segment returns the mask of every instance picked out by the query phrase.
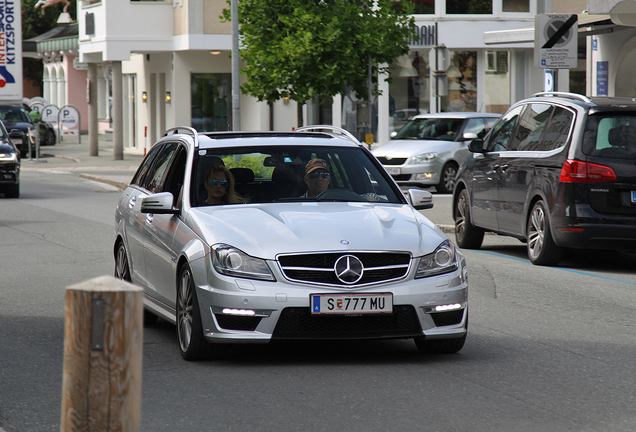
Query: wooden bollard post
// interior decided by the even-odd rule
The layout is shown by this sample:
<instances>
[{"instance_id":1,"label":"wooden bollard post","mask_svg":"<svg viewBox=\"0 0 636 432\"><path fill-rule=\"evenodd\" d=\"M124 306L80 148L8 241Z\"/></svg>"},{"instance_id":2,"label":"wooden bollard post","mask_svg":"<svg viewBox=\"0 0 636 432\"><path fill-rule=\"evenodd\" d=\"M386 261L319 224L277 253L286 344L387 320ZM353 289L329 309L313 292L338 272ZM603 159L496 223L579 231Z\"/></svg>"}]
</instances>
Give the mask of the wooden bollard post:
<instances>
[{"instance_id":1,"label":"wooden bollard post","mask_svg":"<svg viewBox=\"0 0 636 432\"><path fill-rule=\"evenodd\" d=\"M143 290L127 282L108 276L103 276L66 287L65 330L62 397L61 432L98 431L140 432L143 317Z\"/></svg>"}]
</instances>

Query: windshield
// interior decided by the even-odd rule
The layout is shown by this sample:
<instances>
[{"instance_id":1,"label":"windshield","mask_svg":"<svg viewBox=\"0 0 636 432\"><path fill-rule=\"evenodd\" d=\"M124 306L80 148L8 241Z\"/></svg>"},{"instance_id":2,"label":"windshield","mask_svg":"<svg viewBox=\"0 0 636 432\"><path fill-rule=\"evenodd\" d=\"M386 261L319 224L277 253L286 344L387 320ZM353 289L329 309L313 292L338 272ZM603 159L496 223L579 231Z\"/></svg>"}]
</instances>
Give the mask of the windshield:
<instances>
[{"instance_id":1,"label":"windshield","mask_svg":"<svg viewBox=\"0 0 636 432\"><path fill-rule=\"evenodd\" d=\"M22 108L14 106L0 106L0 119L5 123L30 122L30 118L26 112Z\"/></svg>"},{"instance_id":2,"label":"windshield","mask_svg":"<svg viewBox=\"0 0 636 432\"><path fill-rule=\"evenodd\" d=\"M463 119L443 118L421 118L419 119L413 119L402 128L393 139L415 139L442 140L451 141L455 139L464 121Z\"/></svg>"},{"instance_id":3,"label":"windshield","mask_svg":"<svg viewBox=\"0 0 636 432\"><path fill-rule=\"evenodd\" d=\"M373 162L372 158L363 149L345 147L256 146L248 147L198 149L193 165L192 202L194 206L210 205L216 199L215 194L221 196L220 204L249 203L262 203L280 201L349 201L405 203L399 191L387 178L387 174Z\"/></svg>"},{"instance_id":4,"label":"windshield","mask_svg":"<svg viewBox=\"0 0 636 432\"><path fill-rule=\"evenodd\" d=\"M625 159L636 159L636 117L631 116L611 115L596 115L588 117L583 143L583 152L590 156Z\"/></svg>"}]
</instances>

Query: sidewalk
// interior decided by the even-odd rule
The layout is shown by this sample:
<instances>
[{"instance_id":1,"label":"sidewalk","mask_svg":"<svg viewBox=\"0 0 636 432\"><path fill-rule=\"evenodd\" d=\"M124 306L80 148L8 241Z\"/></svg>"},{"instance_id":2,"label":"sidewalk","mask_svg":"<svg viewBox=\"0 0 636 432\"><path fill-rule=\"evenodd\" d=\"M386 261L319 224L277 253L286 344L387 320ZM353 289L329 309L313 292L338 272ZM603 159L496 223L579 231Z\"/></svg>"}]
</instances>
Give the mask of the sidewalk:
<instances>
[{"instance_id":1,"label":"sidewalk","mask_svg":"<svg viewBox=\"0 0 636 432\"><path fill-rule=\"evenodd\" d=\"M98 156L89 156L89 144L87 135L83 135L81 143L74 142L70 143L60 142L53 146L46 146L40 147L40 157L31 159L23 156L21 167L23 171L67 171L77 173L79 177L85 178L113 185L119 188L123 191L129 183L141 162L143 158L141 152L124 149L124 160L114 160L113 141L106 141L104 134L98 136Z\"/></svg>"}]
</instances>

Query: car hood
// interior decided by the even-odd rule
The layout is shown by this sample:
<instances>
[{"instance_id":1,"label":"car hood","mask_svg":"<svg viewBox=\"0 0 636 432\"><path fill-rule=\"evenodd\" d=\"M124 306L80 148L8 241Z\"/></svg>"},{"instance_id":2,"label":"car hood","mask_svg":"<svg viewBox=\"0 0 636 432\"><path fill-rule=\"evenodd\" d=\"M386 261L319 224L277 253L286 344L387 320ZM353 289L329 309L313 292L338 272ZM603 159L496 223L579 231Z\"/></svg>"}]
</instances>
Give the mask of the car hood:
<instances>
[{"instance_id":1,"label":"car hood","mask_svg":"<svg viewBox=\"0 0 636 432\"><path fill-rule=\"evenodd\" d=\"M405 158L425 152L429 152L440 153L458 147L463 146L463 142L428 140L393 140L371 151L375 157Z\"/></svg>"},{"instance_id":2,"label":"car hood","mask_svg":"<svg viewBox=\"0 0 636 432\"><path fill-rule=\"evenodd\" d=\"M416 210L407 205L389 205L358 203L313 203L284 203L205 207L193 208L188 215L188 224L210 245L222 243L235 247L252 256L273 260L278 254L325 251L407 251L418 257L433 252L446 237L438 227Z\"/></svg>"}]
</instances>

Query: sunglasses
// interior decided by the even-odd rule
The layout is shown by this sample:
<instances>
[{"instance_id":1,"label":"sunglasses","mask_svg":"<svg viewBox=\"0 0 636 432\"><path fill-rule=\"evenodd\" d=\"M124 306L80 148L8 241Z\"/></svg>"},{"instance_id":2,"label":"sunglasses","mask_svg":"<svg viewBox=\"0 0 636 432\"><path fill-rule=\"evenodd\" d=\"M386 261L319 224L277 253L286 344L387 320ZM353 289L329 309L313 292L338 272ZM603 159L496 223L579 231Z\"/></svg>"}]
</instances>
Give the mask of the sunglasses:
<instances>
[{"instance_id":1,"label":"sunglasses","mask_svg":"<svg viewBox=\"0 0 636 432\"><path fill-rule=\"evenodd\" d=\"M323 179L327 179L330 177L330 173L328 172L312 172L308 174L308 177L311 179L317 179L318 177L322 177Z\"/></svg>"},{"instance_id":2,"label":"sunglasses","mask_svg":"<svg viewBox=\"0 0 636 432\"><path fill-rule=\"evenodd\" d=\"M208 183L212 186L217 186L219 183L221 187L226 188L229 186L229 182L226 180L222 180L220 181L216 179L211 179Z\"/></svg>"}]
</instances>

